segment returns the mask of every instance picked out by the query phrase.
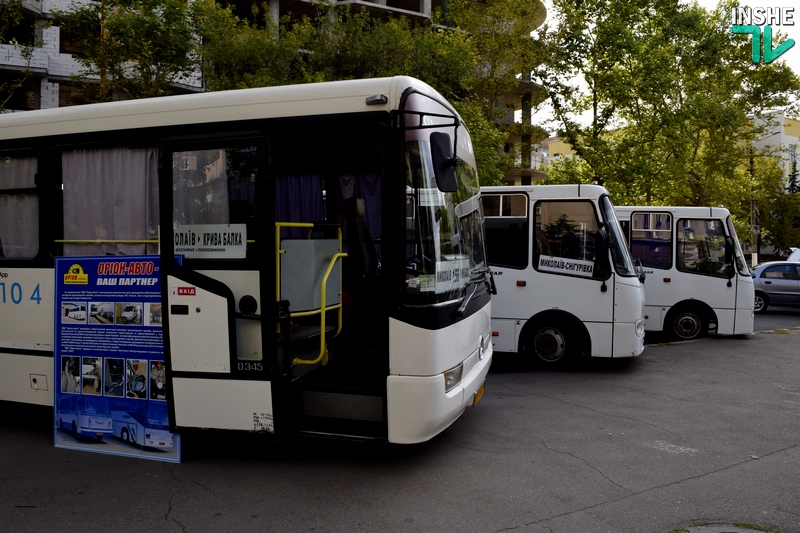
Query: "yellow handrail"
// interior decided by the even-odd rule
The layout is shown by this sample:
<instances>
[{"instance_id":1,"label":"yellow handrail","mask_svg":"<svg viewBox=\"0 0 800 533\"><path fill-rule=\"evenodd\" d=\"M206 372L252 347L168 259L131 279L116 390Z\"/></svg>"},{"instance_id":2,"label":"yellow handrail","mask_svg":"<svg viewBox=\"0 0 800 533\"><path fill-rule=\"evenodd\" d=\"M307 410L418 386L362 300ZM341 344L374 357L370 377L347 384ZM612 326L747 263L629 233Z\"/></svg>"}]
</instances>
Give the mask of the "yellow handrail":
<instances>
[{"instance_id":1,"label":"yellow handrail","mask_svg":"<svg viewBox=\"0 0 800 533\"><path fill-rule=\"evenodd\" d=\"M342 235L341 228L337 228L337 238L339 242L338 248L339 252L332 257L322 279L321 290L320 308L312 311L291 312L289 317L300 317L320 314L321 318L320 331L320 353L316 359L308 360L297 358L293 360L293 365L312 365L321 362L323 366L327 363L327 352L325 322L326 318L326 312L334 309L338 310L338 317L337 331L329 338L334 338L342 332L343 306L341 302L330 306L326 306L326 297L327 283L331 272L337 260L348 256L342 252ZM287 252L280 247L280 232L282 228L309 228L307 238L311 239L312 232L315 225L311 223L301 222L275 222L276 290L276 301L280 301L280 284L281 280L280 255ZM341 288L341 268L339 274L339 285ZM280 324L277 324L278 332L280 332Z\"/></svg>"},{"instance_id":2,"label":"yellow handrail","mask_svg":"<svg viewBox=\"0 0 800 533\"><path fill-rule=\"evenodd\" d=\"M328 279L335 263L339 259L347 256L347 254L341 252L334 255L331 259L322 279L321 288L320 312L321 318L320 349L320 353L316 359L312 360L308 360L296 358L292 361L293 365L312 365L320 362L323 366L327 364L327 346L325 336L326 300L326 288ZM338 335L341 330L341 303L336 306L331 306L331 309L339 307L339 323L337 332L334 336Z\"/></svg>"}]
</instances>

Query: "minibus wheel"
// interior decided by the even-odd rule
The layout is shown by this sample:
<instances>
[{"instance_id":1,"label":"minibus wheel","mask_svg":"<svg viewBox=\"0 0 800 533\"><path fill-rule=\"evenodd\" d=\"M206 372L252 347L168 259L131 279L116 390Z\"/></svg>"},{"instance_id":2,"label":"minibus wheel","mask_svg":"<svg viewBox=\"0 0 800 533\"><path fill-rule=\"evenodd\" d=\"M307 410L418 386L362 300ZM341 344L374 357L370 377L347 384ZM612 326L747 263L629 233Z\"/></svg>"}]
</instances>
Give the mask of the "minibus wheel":
<instances>
[{"instance_id":1,"label":"minibus wheel","mask_svg":"<svg viewBox=\"0 0 800 533\"><path fill-rule=\"evenodd\" d=\"M568 316L561 316L554 314L549 314L544 316L535 317L525 327L521 339L520 352L532 357L534 363L543 368L559 369L567 367L584 350L588 352L589 345L584 325Z\"/></svg>"},{"instance_id":2,"label":"minibus wheel","mask_svg":"<svg viewBox=\"0 0 800 533\"><path fill-rule=\"evenodd\" d=\"M567 353L567 342L564 336L560 330L551 326L546 326L537 332L534 339L534 349L538 358L542 361L548 364L553 364L557 363L565 357Z\"/></svg>"},{"instance_id":3,"label":"minibus wheel","mask_svg":"<svg viewBox=\"0 0 800 533\"><path fill-rule=\"evenodd\" d=\"M673 337L678 340L691 340L699 338L704 335L707 322L703 314L691 309L681 309L669 315L668 326Z\"/></svg>"}]
</instances>

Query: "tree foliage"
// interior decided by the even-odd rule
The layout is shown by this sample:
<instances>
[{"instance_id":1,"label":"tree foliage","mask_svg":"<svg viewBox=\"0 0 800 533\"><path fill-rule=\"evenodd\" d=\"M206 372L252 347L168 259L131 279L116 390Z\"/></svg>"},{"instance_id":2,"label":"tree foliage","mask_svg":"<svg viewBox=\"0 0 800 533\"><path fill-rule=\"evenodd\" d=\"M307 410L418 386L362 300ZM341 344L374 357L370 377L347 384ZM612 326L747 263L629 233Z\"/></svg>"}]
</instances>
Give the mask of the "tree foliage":
<instances>
[{"instance_id":1,"label":"tree foliage","mask_svg":"<svg viewBox=\"0 0 800 533\"><path fill-rule=\"evenodd\" d=\"M591 181L607 186L618 204L726 205L743 225L749 219L751 190L781 196L779 188L762 186L771 179L763 166L752 177L749 171L750 146L762 131L751 118L775 107L790 108L800 90L800 80L781 60L768 64L752 62L749 36L731 33L729 17L733 3L727 0L711 13L698 6L666 0L554 0L556 24L543 28L541 42L553 59L536 70L536 76L548 92L561 136L571 144L583 163L560 161L550 169L553 181Z\"/></svg>"},{"instance_id":2,"label":"tree foliage","mask_svg":"<svg viewBox=\"0 0 800 533\"><path fill-rule=\"evenodd\" d=\"M181 0L106 0L75 5L55 15L55 23L79 38L84 51L80 60L84 68L79 76L90 101L154 96L169 93L176 81L198 72L207 91L399 75L413 76L427 82L448 98L459 109L471 131L482 183L499 183L514 159L501 149L509 132L497 122L507 111L497 106L498 96L515 87L519 76L534 59L534 41L530 35L544 11L540 0L490 0L479 3L468 0L448 2L448 13L434 12L430 20L415 23L404 17L373 17L365 10L351 12L351 7L323 1L315 4L316 16L284 13L278 25L271 20L267 4L255 4L248 17L237 16L233 9L211 0L197 0L188 7Z\"/></svg>"},{"instance_id":3,"label":"tree foliage","mask_svg":"<svg viewBox=\"0 0 800 533\"><path fill-rule=\"evenodd\" d=\"M430 22L416 24L406 18L374 18L365 11L351 12L348 7L320 4L317 15L294 18L288 13L277 26L261 10L254 12L254 20L245 20L210 0L200 0L194 4L193 15L201 44L199 54L202 58L203 77L208 88L215 90L401 75L413 76L427 82L453 102L470 128L482 183L501 183L505 171L511 167L512 159L501 151L508 132L497 125L497 118L504 113L493 106L498 94L516 86L518 74L530 58L532 22L528 15L541 8L540 0L495 0L484 5L468 1L452 4L448 14L435 13ZM502 15L515 24L515 32L503 40L499 39ZM490 26L495 29L490 35L484 30ZM454 27L446 29L447 20Z\"/></svg>"},{"instance_id":4,"label":"tree foliage","mask_svg":"<svg viewBox=\"0 0 800 533\"><path fill-rule=\"evenodd\" d=\"M153 97L172 93L176 84L191 77L195 70L195 39L187 5L181 0L103 0L99 2L73 3L68 10L54 12L54 23L78 38L84 54L76 58L85 69L76 76L83 83L84 93L89 101L106 101L114 99Z\"/></svg>"},{"instance_id":5,"label":"tree foliage","mask_svg":"<svg viewBox=\"0 0 800 533\"><path fill-rule=\"evenodd\" d=\"M10 38L10 34L23 18L22 9L22 0L6 0L0 3L0 44L7 44L15 39Z\"/></svg>"},{"instance_id":6,"label":"tree foliage","mask_svg":"<svg viewBox=\"0 0 800 533\"><path fill-rule=\"evenodd\" d=\"M29 67L36 43L33 35L22 36L18 34L20 23L24 21L22 0L5 0L0 3L0 45L13 45L19 49L22 59L26 61L26 66L12 80L0 82L0 113L4 110L9 101L26 83L33 76Z\"/></svg>"}]
</instances>

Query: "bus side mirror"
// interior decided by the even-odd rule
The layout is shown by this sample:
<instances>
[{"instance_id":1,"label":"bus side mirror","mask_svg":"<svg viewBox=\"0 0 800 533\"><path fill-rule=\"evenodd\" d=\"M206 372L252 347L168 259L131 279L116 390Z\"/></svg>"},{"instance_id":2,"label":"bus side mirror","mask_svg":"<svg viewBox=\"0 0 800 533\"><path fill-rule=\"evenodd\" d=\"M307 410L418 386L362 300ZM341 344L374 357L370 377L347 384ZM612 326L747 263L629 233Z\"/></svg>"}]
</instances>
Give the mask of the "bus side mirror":
<instances>
[{"instance_id":1,"label":"bus side mirror","mask_svg":"<svg viewBox=\"0 0 800 533\"><path fill-rule=\"evenodd\" d=\"M610 278L611 268L609 257L609 239L606 230L601 227L595 232L595 254L594 277L599 278L604 280Z\"/></svg>"},{"instance_id":2,"label":"bus side mirror","mask_svg":"<svg viewBox=\"0 0 800 533\"><path fill-rule=\"evenodd\" d=\"M646 275L644 268L640 259L636 258L634 262L636 268L637 276L641 283L643 284L645 283Z\"/></svg>"},{"instance_id":3,"label":"bus side mirror","mask_svg":"<svg viewBox=\"0 0 800 533\"><path fill-rule=\"evenodd\" d=\"M460 159L452 156L452 142L451 138L448 134L440 132L433 132L430 138L434 172L438 189L442 192L455 192L457 189L457 180L455 172L455 167L460 163Z\"/></svg>"},{"instance_id":4,"label":"bus side mirror","mask_svg":"<svg viewBox=\"0 0 800 533\"><path fill-rule=\"evenodd\" d=\"M735 274L734 263L734 245L732 237L726 235L725 240L725 258L724 256L725 264L728 269L727 273L729 279L733 278Z\"/></svg>"}]
</instances>

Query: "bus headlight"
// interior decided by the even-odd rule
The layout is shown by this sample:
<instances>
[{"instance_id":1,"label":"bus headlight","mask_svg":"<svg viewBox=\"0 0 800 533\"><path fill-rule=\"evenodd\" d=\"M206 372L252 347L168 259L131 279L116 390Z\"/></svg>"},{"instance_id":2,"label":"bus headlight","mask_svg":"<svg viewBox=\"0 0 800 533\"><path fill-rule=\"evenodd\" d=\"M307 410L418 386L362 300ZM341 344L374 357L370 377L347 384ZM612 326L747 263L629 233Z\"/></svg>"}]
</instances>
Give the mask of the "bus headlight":
<instances>
[{"instance_id":1,"label":"bus headlight","mask_svg":"<svg viewBox=\"0 0 800 533\"><path fill-rule=\"evenodd\" d=\"M644 321L645 320L641 319L635 322L635 330L637 337L643 337L645 333Z\"/></svg>"},{"instance_id":2,"label":"bus headlight","mask_svg":"<svg viewBox=\"0 0 800 533\"><path fill-rule=\"evenodd\" d=\"M450 391L460 383L462 375L463 368L463 364L460 364L444 373L445 389L446 393Z\"/></svg>"}]
</instances>

